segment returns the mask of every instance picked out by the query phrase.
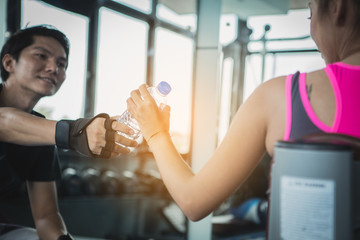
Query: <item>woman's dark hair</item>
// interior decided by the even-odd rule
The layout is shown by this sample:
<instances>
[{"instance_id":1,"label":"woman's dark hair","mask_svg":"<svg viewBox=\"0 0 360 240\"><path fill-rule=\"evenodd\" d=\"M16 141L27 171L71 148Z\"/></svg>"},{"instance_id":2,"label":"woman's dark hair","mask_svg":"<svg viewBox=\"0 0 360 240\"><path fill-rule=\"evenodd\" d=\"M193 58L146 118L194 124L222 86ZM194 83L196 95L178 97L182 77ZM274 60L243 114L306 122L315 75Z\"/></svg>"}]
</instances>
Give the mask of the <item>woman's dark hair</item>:
<instances>
[{"instance_id":1,"label":"woman's dark hair","mask_svg":"<svg viewBox=\"0 0 360 240\"><path fill-rule=\"evenodd\" d=\"M324 14L328 12L329 8L329 7L331 0L317 0L318 2L318 12L319 16L323 16Z\"/></svg>"},{"instance_id":2,"label":"woman's dark hair","mask_svg":"<svg viewBox=\"0 0 360 240\"><path fill-rule=\"evenodd\" d=\"M63 47L65 51L67 59L69 55L69 41L65 34L60 31L54 27L50 25L39 25L20 30L12 35L6 42L3 47L1 51L1 61L6 54L10 54L17 62L22 50L27 47L34 43L34 36L40 36L51 37L57 40ZM9 76L9 74L1 63L1 77L3 81L6 81Z\"/></svg>"},{"instance_id":3,"label":"woman's dark hair","mask_svg":"<svg viewBox=\"0 0 360 240\"><path fill-rule=\"evenodd\" d=\"M352 4L351 8L354 9L355 13L354 25L354 29L357 34L359 34L360 32L360 1L358 0L349 0L349 4L350 2ZM330 4L334 4L332 2L334 1L330 0L317 0L318 4L318 13L320 17L321 17L329 11L329 8Z\"/></svg>"}]
</instances>

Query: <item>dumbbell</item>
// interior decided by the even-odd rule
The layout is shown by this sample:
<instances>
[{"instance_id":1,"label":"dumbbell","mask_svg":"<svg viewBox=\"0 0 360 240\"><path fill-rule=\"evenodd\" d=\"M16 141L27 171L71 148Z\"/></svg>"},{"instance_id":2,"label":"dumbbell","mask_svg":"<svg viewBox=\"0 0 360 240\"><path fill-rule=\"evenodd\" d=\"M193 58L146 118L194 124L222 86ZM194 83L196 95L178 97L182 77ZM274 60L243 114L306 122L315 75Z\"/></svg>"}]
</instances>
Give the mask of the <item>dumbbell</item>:
<instances>
[{"instance_id":1,"label":"dumbbell","mask_svg":"<svg viewBox=\"0 0 360 240\"><path fill-rule=\"evenodd\" d=\"M121 177L119 173L113 170L109 169L103 169L100 174L101 194L106 195L115 196L113 195L118 195L122 190L122 188Z\"/></svg>"},{"instance_id":2,"label":"dumbbell","mask_svg":"<svg viewBox=\"0 0 360 240\"><path fill-rule=\"evenodd\" d=\"M101 184L100 175L100 171L96 169L91 167L86 167L88 168L84 168L81 172L81 177L83 181L84 185L84 192L86 195L93 196L100 194L100 188Z\"/></svg>"},{"instance_id":3,"label":"dumbbell","mask_svg":"<svg viewBox=\"0 0 360 240\"><path fill-rule=\"evenodd\" d=\"M80 175L78 170L72 167L67 167L62 170L61 190L62 194L65 196L79 196L84 194L83 187L83 181Z\"/></svg>"}]
</instances>

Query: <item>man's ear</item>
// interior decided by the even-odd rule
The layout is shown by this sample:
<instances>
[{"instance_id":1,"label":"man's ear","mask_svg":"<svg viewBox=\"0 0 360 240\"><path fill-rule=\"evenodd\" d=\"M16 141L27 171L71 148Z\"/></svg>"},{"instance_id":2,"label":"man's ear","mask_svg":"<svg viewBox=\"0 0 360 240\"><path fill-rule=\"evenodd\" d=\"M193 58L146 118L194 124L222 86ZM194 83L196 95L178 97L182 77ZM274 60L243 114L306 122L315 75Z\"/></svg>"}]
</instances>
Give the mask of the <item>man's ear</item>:
<instances>
[{"instance_id":1,"label":"man's ear","mask_svg":"<svg viewBox=\"0 0 360 240\"><path fill-rule=\"evenodd\" d=\"M15 64L15 59L9 54L5 54L2 60L2 64L3 64L5 70L10 73L13 71Z\"/></svg>"}]
</instances>

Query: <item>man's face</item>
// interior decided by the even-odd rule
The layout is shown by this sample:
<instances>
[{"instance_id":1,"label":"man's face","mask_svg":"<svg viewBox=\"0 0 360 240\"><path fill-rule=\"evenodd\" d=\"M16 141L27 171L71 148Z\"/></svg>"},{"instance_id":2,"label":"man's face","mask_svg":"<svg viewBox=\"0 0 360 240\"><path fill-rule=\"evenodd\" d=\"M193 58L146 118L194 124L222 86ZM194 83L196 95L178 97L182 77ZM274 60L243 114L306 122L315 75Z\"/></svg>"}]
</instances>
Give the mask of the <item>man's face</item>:
<instances>
[{"instance_id":1,"label":"man's face","mask_svg":"<svg viewBox=\"0 0 360 240\"><path fill-rule=\"evenodd\" d=\"M66 76L66 66L67 62L65 50L59 42L52 37L34 36L34 43L31 45L23 49L19 57L14 66L14 71L10 73L10 76L8 80L16 81L17 84L20 84L20 87L25 90L30 91L41 97L44 96L50 96L56 93L64 81Z\"/></svg>"}]
</instances>

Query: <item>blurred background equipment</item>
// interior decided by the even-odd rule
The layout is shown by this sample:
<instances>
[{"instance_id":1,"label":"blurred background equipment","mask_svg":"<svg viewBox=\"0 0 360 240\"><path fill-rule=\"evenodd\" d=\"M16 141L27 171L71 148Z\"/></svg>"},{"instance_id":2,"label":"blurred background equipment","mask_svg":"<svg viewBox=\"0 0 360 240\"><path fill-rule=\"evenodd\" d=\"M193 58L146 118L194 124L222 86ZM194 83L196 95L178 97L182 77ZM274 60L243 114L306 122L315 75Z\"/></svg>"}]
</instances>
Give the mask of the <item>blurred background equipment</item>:
<instances>
[{"instance_id":1,"label":"blurred background equipment","mask_svg":"<svg viewBox=\"0 0 360 240\"><path fill-rule=\"evenodd\" d=\"M123 189L121 179L120 173L110 169L103 169L99 177L100 181L100 193L105 196L115 196L122 192Z\"/></svg>"},{"instance_id":2,"label":"blurred background equipment","mask_svg":"<svg viewBox=\"0 0 360 240\"><path fill-rule=\"evenodd\" d=\"M62 171L62 177L60 185L61 191L60 191L62 195L67 196L80 196L84 195L84 182L80 172L78 169L71 167L64 167Z\"/></svg>"},{"instance_id":3,"label":"blurred background equipment","mask_svg":"<svg viewBox=\"0 0 360 240\"><path fill-rule=\"evenodd\" d=\"M92 167L88 167L81 170L81 177L83 182L84 194L84 195L93 196L99 195L101 191L100 190L101 181L100 178L100 171Z\"/></svg>"}]
</instances>

